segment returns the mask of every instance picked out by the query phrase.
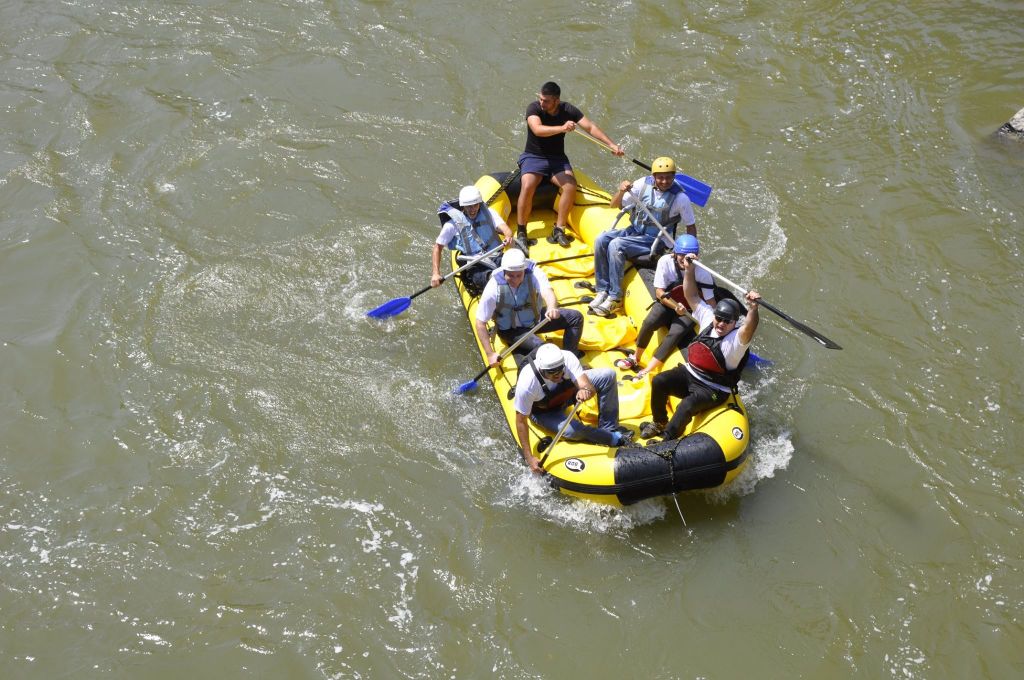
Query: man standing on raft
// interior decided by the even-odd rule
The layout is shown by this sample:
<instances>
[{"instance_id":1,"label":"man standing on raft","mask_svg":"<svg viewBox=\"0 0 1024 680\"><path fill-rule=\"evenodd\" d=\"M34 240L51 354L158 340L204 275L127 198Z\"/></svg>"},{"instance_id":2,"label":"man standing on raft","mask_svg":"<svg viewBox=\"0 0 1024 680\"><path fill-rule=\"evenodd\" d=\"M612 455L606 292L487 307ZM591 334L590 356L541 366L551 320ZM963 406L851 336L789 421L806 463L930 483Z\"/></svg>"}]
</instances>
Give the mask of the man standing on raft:
<instances>
[{"instance_id":1,"label":"man standing on raft","mask_svg":"<svg viewBox=\"0 0 1024 680\"><path fill-rule=\"evenodd\" d=\"M526 109L527 137L525 149L518 160L521 173L521 186L517 206L517 229L516 238L525 252L528 247L527 226L532 209L533 197L538 186L546 177L562 191L558 202L556 222L550 241L567 248L570 242L564 233L568 215L575 201L576 184L571 165L564 151L564 136L578 125L591 135L611 147L615 156L624 156L624 151L576 107L560 100L560 87L550 80L543 85L536 101L530 103Z\"/></svg>"}]
</instances>

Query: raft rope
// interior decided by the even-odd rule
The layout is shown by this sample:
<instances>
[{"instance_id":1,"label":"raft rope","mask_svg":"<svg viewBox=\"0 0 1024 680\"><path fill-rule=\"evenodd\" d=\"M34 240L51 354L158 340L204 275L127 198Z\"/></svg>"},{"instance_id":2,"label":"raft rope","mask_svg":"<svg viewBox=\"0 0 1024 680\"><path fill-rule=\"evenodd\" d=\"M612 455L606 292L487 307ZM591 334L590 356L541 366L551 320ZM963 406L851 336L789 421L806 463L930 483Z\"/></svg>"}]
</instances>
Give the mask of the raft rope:
<instances>
[{"instance_id":1,"label":"raft rope","mask_svg":"<svg viewBox=\"0 0 1024 680\"><path fill-rule=\"evenodd\" d=\"M499 187L486 202L487 207L488 206L492 205L497 199L501 193L505 192L508 188L521 174L521 169L517 167L517 170L509 174Z\"/></svg>"},{"instance_id":2,"label":"raft rope","mask_svg":"<svg viewBox=\"0 0 1024 680\"><path fill-rule=\"evenodd\" d=\"M669 467L670 477L670 494L673 500L684 527L688 528L674 489L675 476L674 471L674 456L675 450L674 448L669 452L654 451L655 455L665 460Z\"/></svg>"}]
</instances>

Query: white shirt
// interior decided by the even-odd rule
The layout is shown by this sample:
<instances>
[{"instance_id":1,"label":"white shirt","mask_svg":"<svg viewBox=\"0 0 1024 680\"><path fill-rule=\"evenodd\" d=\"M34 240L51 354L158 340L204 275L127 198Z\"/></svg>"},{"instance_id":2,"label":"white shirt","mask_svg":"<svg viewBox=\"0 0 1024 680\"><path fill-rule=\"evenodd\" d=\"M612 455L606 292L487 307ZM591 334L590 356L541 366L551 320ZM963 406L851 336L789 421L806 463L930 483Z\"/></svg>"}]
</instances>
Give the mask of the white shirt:
<instances>
[{"instance_id":1,"label":"white shirt","mask_svg":"<svg viewBox=\"0 0 1024 680\"><path fill-rule=\"evenodd\" d=\"M458 235L458 229L452 220L448 220L443 225L435 243L439 245L447 247L449 242ZM487 207L490 212L495 229L496 235L499 240L502 238L500 230L500 226L507 226L501 216L493 208Z\"/></svg>"},{"instance_id":2,"label":"white shirt","mask_svg":"<svg viewBox=\"0 0 1024 680\"><path fill-rule=\"evenodd\" d=\"M530 367L529 363L524 363L518 377L513 402L514 407L517 412L528 417L532 412L533 404L545 397L544 391L535 373ZM563 378L570 378L578 384L580 376L585 372L578 358L569 352L562 350L565 367ZM558 384L543 378L545 384L550 391Z\"/></svg>"},{"instance_id":3,"label":"white shirt","mask_svg":"<svg viewBox=\"0 0 1024 680\"><path fill-rule=\"evenodd\" d=\"M498 285L492 273L480 297L477 309L476 319L485 323L493 317L499 297L498 290ZM539 297L544 291L551 290L551 286L545 273L540 267L534 265L532 274L534 278L534 287ZM527 285L525 276L519 287Z\"/></svg>"},{"instance_id":4,"label":"white shirt","mask_svg":"<svg viewBox=\"0 0 1024 680\"><path fill-rule=\"evenodd\" d=\"M737 325L726 339L721 343L721 349L726 362L726 368L731 371L737 367L744 354L749 347L749 343L743 344L740 340L739 324ZM700 301L693 315L697 321L702 331L714 322L714 309L705 302ZM731 392L730 388L707 380L698 375L686 364L687 370L698 380L716 389L727 392ZM711 330L710 337L720 337L717 331Z\"/></svg>"},{"instance_id":5,"label":"white shirt","mask_svg":"<svg viewBox=\"0 0 1024 680\"><path fill-rule=\"evenodd\" d=\"M676 196L669 210L669 218L679 215L681 224L687 226L695 223L695 218L690 200L684 191L680 191ZM636 203L634 196L642 196L646 185L646 178L642 178L633 182L631 190L624 195L622 201L623 210L630 207ZM658 199L664 194L652 185L654 201Z\"/></svg>"},{"instance_id":6,"label":"white shirt","mask_svg":"<svg viewBox=\"0 0 1024 680\"><path fill-rule=\"evenodd\" d=\"M666 290L676 282L681 282L677 275L674 254L670 252L658 259L653 282L654 288ZM697 267L695 278L698 284L698 290L701 297L705 300L712 299L714 281L712 275L702 268ZM699 284L706 284L710 288L703 288Z\"/></svg>"}]
</instances>

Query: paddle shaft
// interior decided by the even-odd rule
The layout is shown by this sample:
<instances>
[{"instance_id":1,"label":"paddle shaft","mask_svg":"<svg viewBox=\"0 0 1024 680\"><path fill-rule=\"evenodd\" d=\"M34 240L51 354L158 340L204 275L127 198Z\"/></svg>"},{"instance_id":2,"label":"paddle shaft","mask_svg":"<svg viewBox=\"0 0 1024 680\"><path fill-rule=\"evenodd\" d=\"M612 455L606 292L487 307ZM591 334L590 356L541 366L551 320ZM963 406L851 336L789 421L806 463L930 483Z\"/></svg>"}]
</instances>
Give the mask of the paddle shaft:
<instances>
[{"instance_id":1,"label":"paddle shaft","mask_svg":"<svg viewBox=\"0 0 1024 680\"><path fill-rule=\"evenodd\" d=\"M527 338L536 333L538 329L549 321L548 317L543 317L536 325L518 339L511 345L499 354L499 362L521 345ZM476 382L492 367L489 365L475 376L471 382Z\"/></svg>"},{"instance_id":2,"label":"paddle shaft","mask_svg":"<svg viewBox=\"0 0 1024 680\"><path fill-rule=\"evenodd\" d=\"M545 462L556 445L583 404L583 402L577 401L575 406L572 411L559 429L551 443L547 448L539 463L539 465L542 469Z\"/></svg>"},{"instance_id":3,"label":"paddle shaft","mask_svg":"<svg viewBox=\"0 0 1024 680\"><path fill-rule=\"evenodd\" d=\"M442 277L442 283L462 271L471 267L502 249L505 245L501 244L490 250L484 253ZM432 285L428 285L409 296L409 301L435 287Z\"/></svg>"},{"instance_id":4,"label":"paddle shaft","mask_svg":"<svg viewBox=\"0 0 1024 680\"><path fill-rule=\"evenodd\" d=\"M593 253L585 253L583 254L575 255L535 262L539 265L555 263L571 260L579 259L593 256Z\"/></svg>"},{"instance_id":5,"label":"paddle shaft","mask_svg":"<svg viewBox=\"0 0 1024 680\"><path fill-rule=\"evenodd\" d=\"M793 318L767 302L761 297L757 302L759 306L763 306L788 322L794 327L814 339L825 347L831 349L843 349L838 344L801 322ZM693 263L705 270L713 276L729 285L739 292L744 296L749 292L738 284L723 276L697 260L693 260Z\"/></svg>"},{"instance_id":6,"label":"paddle shaft","mask_svg":"<svg viewBox=\"0 0 1024 680\"><path fill-rule=\"evenodd\" d=\"M586 139L613 153L615 152L610 146L601 141L577 127L573 130L577 132ZM630 160L635 164L648 171L651 171L651 166L640 161L634 158Z\"/></svg>"},{"instance_id":7,"label":"paddle shaft","mask_svg":"<svg viewBox=\"0 0 1024 680\"><path fill-rule=\"evenodd\" d=\"M664 238L670 248L674 247L675 242L664 227L643 202L640 197L633 193L632 185L628 191L635 201L635 205L639 206L647 216L658 228L660 233L659 235ZM655 248L652 244L651 252L654 253Z\"/></svg>"}]
</instances>

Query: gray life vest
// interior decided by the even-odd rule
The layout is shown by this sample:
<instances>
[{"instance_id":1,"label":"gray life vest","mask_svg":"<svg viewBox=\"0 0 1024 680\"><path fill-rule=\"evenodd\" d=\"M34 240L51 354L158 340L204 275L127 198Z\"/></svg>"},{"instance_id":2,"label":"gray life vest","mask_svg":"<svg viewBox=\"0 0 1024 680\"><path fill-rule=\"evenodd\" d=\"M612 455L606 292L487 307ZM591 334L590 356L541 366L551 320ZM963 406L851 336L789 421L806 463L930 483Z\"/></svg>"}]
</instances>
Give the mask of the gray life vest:
<instances>
[{"instance_id":1,"label":"gray life vest","mask_svg":"<svg viewBox=\"0 0 1024 680\"><path fill-rule=\"evenodd\" d=\"M443 211L451 220L456 228L457 232L447 245L449 249L457 251L470 258L497 247L501 242L497 235L497 231L489 208L482 204L475 219L471 220L460 210L450 207Z\"/></svg>"},{"instance_id":2,"label":"gray life vest","mask_svg":"<svg viewBox=\"0 0 1024 680\"><path fill-rule=\"evenodd\" d=\"M498 269L493 272L492 276L497 284L498 294L495 310L495 323L498 329L502 331L523 327L529 328L535 324L540 315L539 295L534 285L533 268L535 263L528 261L523 282L515 291L506 281L503 270Z\"/></svg>"}]
</instances>

